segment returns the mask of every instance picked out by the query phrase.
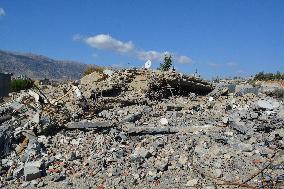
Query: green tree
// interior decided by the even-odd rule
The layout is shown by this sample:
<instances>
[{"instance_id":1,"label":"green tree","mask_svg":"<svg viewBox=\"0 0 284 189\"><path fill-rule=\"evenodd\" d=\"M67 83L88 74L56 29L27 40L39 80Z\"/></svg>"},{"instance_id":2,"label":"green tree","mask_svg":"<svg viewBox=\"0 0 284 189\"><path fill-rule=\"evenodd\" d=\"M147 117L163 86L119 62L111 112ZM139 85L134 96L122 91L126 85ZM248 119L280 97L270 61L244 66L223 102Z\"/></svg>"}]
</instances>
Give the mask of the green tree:
<instances>
[{"instance_id":1,"label":"green tree","mask_svg":"<svg viewBox=\"0 0 284 189\"><path fill-rule=\"evenodd\" d=\"M275 75L275 79L278 80L282 79L282 75L278 70L277 73Z\"/></svg>"},{"instance_id":2,"label":"green tree","mask_svg":"<svg viewBox=\"0 0 284 189\"><path fill-rule=\"evenodd\" d=\"M264 78L264 72L260 72L256 74L254 78L256 80L263 80Z\"/></svg>"},{"instance_id":3,"label":"green tree","mask_svg":"<svg viewBox=\"0 0 284 189\"><path fill-rule=\"evenodd\" d=\"M271 80L283 80L284 78L284 74L283 74L280 72L278 70L276 74L270 73L268 73L260 72L255 75L254 80L266 81Z\"/></svg>"},{"instance_id":4,"label":"green tree","mask_svg":"<svg viewBox=\"0 0 284 189\"><path fill-rule=\"evenodd\" d=\"M172 65L172 56L170 55L165 55L164 60L164 62L160 64L159 70L164 71L169 71Z\"/></svg>"},{"instance_id":5,"label":"green tree","mask_svg":"<svg viewBox=\"0 0 284 189\"><path fill-rule=\"evenodd\" d=\"M28 79L29 80L16 79L14 80L12 80L11 83L11 88L12 92L19 92L21 90L25 90L33 87L33 81Z\"/></svg>"}]
</instances>

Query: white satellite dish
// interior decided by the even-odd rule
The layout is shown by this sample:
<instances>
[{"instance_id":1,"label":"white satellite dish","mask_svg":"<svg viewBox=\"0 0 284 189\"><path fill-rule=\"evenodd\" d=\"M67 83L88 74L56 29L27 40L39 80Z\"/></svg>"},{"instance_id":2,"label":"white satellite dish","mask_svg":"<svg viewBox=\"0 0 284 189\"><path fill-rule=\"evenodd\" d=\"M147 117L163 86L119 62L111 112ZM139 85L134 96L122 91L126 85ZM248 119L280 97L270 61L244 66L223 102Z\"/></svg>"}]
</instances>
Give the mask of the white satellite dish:
<instances>
[{"instance_id":1,"label":"white satellite dish","mask_svg":"<svg viewBox=\"0 0 284 189\"><path fill-rule=\"evenodd\" d=\"M145 68L148 69L151 67L151 61L149 60L145 62Z\"/></svg>"}]
</instances>

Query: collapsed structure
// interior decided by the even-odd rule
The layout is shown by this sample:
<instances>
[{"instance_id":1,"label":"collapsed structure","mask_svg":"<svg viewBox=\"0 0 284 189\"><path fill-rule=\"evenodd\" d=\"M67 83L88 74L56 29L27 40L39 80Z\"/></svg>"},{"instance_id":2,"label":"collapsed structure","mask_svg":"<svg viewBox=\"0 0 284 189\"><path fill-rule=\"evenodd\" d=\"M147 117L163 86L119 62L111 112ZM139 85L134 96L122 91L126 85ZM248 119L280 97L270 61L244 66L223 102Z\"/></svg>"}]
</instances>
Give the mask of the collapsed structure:
<instances>
[{"instance_id":1,"label":"collapsed structure","mask_svg":"<svg viewBox=\"0 0 284 189\"><path fill-rule=\"evenodd\" d=\"M231 85L221 85L215 86L204 80L170 71L166 72L137 69L110 71L103 73L94 72L78 81L56 85L41 85L30 90L11 94L11 100L2 104L0 110L0 140L2 145L0 149L2 159L0 169L0 186L12 188L24 187L67 188L147 188L151 187L164 188L201 188L236 187L251 188L272 186L274 187L283 186L284 174L283 168L284 128L284 109L283 100L268 96L260 90L248 90L254 86L236 84L233 90Z\"/></svg>"},{"instance_id":2,"label":"collapsed structure","mask_svg":"<svg viewBox=\"0 0 284 189\"><path fill-rule=\"evenodd\" d=\"M8 95L11 89L11 78L12 74L6 73L0 73L0 98L4 97Z\"/></svg>"}]
</instances>

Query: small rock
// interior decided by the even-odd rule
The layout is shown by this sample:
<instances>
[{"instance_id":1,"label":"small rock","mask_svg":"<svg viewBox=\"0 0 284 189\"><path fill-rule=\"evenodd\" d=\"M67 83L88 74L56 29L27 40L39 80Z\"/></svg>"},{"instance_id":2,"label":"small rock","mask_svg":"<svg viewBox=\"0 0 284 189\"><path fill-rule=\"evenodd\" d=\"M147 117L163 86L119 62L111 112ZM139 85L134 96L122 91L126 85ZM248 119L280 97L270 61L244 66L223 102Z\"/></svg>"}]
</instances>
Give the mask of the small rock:
<instances>
[{"instance_id":1,"label":"small rock","mask_svg":"<svg viewBox=\"0 0 284 189\"><path fill-rule=\"evenodd\" d=\"M257 119L258 117L258 113L252 112L250 114L251 119Z\"/></svg>"},{"instance_id":2,"label":"small rock","mask_svg":"<svg viewBox=\"0 0 284 189\"><path fill-rule=\"evenodd\" d=\"M11 176L9 176L5 178L5 181L9 181L13 180L13 177Z\"/></svg>"},{"instance_id":3,"label":"small rock","mask_svg":"<svg viewBox=\"0 0 284 189\"><path fill-rule=\"evenodd\" d=\"M246 134L248 133L250 128L248 128L246 124L243 122L239 122L238 121L230 123L230 127L242 134Z\"/></svg>"},{"instance_id":4,"label":"small rock","mask_svg":"<svg viewBox=\"0 0 284 189\"><path fill-rule=\"evenodd\" d=\"M70 187L71 186L74 184L70 181L68 180L66 181L64 181L64 183L65 185Z\"/></svg>"},{"instance_id":5,"label":"small rock","mask_svg":"<svg viewBox=\"0 0 284 189\"><path fill-rule=\"evenodd\" d=\"M277 115L278 118L283 119L284 119L284 106L283 105L279 108L280 110Z\"/></svg>"},{"instance_id":6,"label":"small rock","mask_svg":"<svg viewBox=\"0 0 284 189\"><path fill-rule=\"evenodd\" d=\"M166 118L162 118L161 117L160 122L162 125L167 125L168 124L168 120Z\"/></svg>"},{"instance_id":7,"label":"small rock","mask_svg":"<svg viewBox=\"0 0 284 189\"><path fill-rule=\"evenodd\" d=\"M33 187L37 187L38 185L38 181L36 180L32 180L30 183L31 186Z\"/></svg>"},{"instance_id":8,"label":"small rock","mask_svg":"<svg viewBox=\"0 0 284 189\"><path fill-rule=\"evenodd\" d=\"M156 180L158 178L157 171L155 170L150 170L147 174L147 180L151 182L152 181Z\"/></svg>"},{"instance_id":9,"label":"small rock","mask_svg":"<svg viewBox=\"0 0 284 189\"><path fill-rule=\"evenodd\" d=\"M168 165L168 159L167 158L163 158L165 159L157 160L156 159L155 166L157 169L157 170L161 171L165 171L167 169Z\"/></svg>"},{"instance_id":10,"label":"small rock","mask_svg":"<svg viewBox=\"0 0 284 189\"><path fill-rule=\"evenodd\" d=\"M217 188L213 185L208 185L210 186L205 186L204 189L215 189Z\"/></svg>"},{"instance_id":11,"label":"small rock","mask_svg":"<svg viewBox=\"0 0 284 189\"><path fill-rule=\"evenodd\" d=\"M57 175L59 174L55 175L54 175L52 179L54 182L57 182L65 180L66 177L62 175Z\"/></svg>"},{"instance_id":12,"label":"small rock","mask_svg":"<svg viewBox=\"0 0 284 189\"><path fill-rule=\"evenodd\" d=\"M198 179L196 178L194 179L189 180L186 184L186 186L191 187L193 187L197 185L198 183Z\"/></svg>"},{"instance_id":13,"label":"small rock","mask_svg":"<svg viewBox=\"0 0 284 189\"><path fill-rule=\"evenodd\" d=\"M24 182L20 185L23 189L24 188L30 185L30 182Z\"/></svg>"},{"instance_id":14,"label":"small rock","mask_svg":"<svg viewBox=\"0 0 284 189\"><path fill-rule=\"evenodd\" d=\"M188 160L187 156L183 155L181 155L178 161L181 165L186 165L188 161Z\"/></svg>"},{"instance_id":15,"label":"small rock","mask_svg":"<svg viewBox=\"0 0 284 189\"><path fill-rule=\"evenodd\" d=\"M37 123L41 122L40 121L40 115L41 114L37 113L33 116L32 121L32 122Z\"/></svg>"},{"instance_id":16,"label":"small rock","mask_svg":"<svg viewBox=\"0 0 284 189\"><path fill-rule=\"evenodd\" d=\"M150 151L149 151L143 147L139 148L138 148L135 153L140 156L144 158L148 158L152 156L151 155Z\"/></svg>"},{"instance_id":17,"label":"small rock","mask_svg":"<svg viewBox=\"0 0 284 189\"><path fill-rule=\"evenodd\" d=\"M45 183L42 181L38 183L37 187L41 187L45 186Z\"/></svg>"},{"instance_id":18,"label":"small rock","mask_svg":"<svg viewBox=\"0 0 284 189\"><path fill-rule=\"evenodd\" d=\"M246 152L252 152L253 150L253 146L251 144L242 143L240 144L239 145L240 149L241 147L241 151Z\"/></svg>"},{"instance_id":19,"label":"small rock","mask_svg":"<svg viewBox=\"0 0 284 189\"><path fill-rule=\"evenodd\" d=\"M68 161L72 161L77 159L76 153L73 151L71 152L70 153L67 157Z\"/></svg>"},{"instance_id":20,"label":"small rock","mask_svg":"<svg viewBox=\"0 0 284 189\"><path fill-rule=\"evenodd\" d=\"M229 118L228 117L224 117L222 120L223 123L226 124L229 122Z\"/></svg>"},{"instance_id":21,"label":"small rock","mask_svg":"<svg viewBox=\"0 0 284 189\"><path fill-rule=\"evenodd\" d=\"M214 172L215 177L220 178L222 175L222 170L220 169L215 169Z\"/></svg>"}]
</instances>

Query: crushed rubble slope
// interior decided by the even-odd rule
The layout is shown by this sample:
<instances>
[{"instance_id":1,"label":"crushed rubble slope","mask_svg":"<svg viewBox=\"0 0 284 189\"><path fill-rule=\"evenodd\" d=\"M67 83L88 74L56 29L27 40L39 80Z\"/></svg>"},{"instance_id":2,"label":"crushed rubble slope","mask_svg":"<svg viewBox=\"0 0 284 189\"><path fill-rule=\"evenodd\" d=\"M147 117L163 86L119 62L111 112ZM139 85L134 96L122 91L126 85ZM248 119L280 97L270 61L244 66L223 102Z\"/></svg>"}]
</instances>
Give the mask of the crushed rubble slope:
<instances>
[{"instance_id":1,"label":"crushed rubble slope","mask_svg":"<svg viewBox=\"0 0 284 189\"><path fill-rule=\"evenodd\" d=\"M280 188L284 186L284 105L283 100L266 94L244 81L236 84L226 83L214 85L202 79L170 71L166 72L142 69L119 70L106 74L94 72L78 81L56 85L41 85L29 90L11 94L11 100L0 105L0 139L1 143L0 188L100 188L204 188L208 189L223 188Z\"/></svg>"}]
</instances>

